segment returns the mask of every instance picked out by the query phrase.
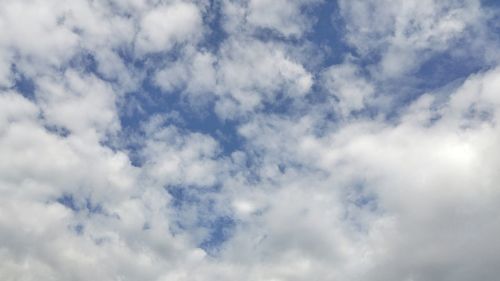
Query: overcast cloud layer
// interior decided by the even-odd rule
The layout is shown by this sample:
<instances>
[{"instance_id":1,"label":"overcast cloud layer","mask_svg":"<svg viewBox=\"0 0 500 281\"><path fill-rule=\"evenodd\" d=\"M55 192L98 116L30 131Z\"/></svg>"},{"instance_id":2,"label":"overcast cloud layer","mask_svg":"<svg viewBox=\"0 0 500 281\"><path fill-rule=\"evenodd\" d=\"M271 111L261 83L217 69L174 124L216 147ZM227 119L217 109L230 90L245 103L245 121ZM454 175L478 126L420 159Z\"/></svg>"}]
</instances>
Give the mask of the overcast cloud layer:
<instances>
[{"instance_id":1,"label":"overcast cloud layer","mask_svg":"<svg viewBox=\"0 0 500 281\"><path fill-rule=\"evenodd\" d=\"M173 281L441 281L499 280L500 272L500 8L498 1L444 0L247 0L2 0L0 6L0 279L6 281L65 280Z\"/></svg>"}]
</instances>

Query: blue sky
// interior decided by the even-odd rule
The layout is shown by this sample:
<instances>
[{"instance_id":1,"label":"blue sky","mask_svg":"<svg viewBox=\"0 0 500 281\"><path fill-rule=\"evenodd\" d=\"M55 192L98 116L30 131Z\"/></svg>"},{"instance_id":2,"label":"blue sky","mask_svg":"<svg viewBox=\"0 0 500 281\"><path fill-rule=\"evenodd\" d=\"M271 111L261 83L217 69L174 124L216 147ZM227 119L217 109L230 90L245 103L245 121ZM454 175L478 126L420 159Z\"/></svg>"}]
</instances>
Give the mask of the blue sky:
<instances>
[{"instance_id":1,"label":"blue sky","mask_svg":"<svg viewBox=\"0 0 500 281\"><path fill-rule=\"evenodd\" d=\"M500 83L500 6L497 1L463 0L354 1L344 0L97 0L8 0L0 6L0 253L0 275L8 280L149 280L153 281L212 280L284 281L293 280L421 281L432 280L498 280L500 213L499 141Z\"/></svg>"}]
</instances>

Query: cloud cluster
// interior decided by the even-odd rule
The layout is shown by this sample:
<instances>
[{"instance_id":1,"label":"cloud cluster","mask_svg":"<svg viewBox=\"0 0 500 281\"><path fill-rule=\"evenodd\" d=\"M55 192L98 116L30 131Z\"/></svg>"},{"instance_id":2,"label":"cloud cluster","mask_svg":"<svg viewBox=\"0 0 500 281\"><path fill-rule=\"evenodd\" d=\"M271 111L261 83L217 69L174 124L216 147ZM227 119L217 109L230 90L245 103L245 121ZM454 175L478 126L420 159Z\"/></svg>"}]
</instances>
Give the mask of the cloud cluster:
<instances>
[{"instance_id":1,"label":"cloud cluster","mask_svg":"<svg viewBox=\"0 0 500 281\"><path fill-rule=\"evenodd\" d=\"M274 280L444 281L495 280L499 274L500 192L500 146L500 79L498 23L499 7L480 1L339 1L334 6L320 0L241 1L169 0L73 0L8 0L0 6L0 276L6 280L177 280ZM336 38L317 38L333 34L320 29L326 21ZM328 49L323 42L336 42Z\"/></svg>"},{"instance_id":2,"label":"cloud cluster","mask_svg":"<svg viewBox=\"0 0 500 281\"><path fill-rule=\"evenodd\" d=\"M460 44L461 40L467 39L475 33L479 33L482 18L486 16L483 12L478 1L409 1L401 2L385 1L381 2L375 1L340 1L341 12L347 20L347 28L346 40L362 53L375 53L379 58L378 66L383 76L391 77L402 75L419 67L423 60L435 52L445 52L454 53L451 49Z\"/></svg>"}]
</instances>

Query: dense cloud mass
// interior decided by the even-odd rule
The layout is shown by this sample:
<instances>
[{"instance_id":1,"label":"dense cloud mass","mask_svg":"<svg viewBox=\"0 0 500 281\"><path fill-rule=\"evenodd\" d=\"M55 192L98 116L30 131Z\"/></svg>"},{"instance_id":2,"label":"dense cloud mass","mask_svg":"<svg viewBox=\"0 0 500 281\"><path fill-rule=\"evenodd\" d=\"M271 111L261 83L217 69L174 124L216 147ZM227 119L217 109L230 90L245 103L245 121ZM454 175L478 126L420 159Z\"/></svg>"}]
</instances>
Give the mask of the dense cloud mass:
<instances>
[{"instance_id":1,"label":"dense cloud mass","mask_svg":"<svg viewBox=\"0 0 500 281\"><path fill-rule=\"evenodd\" d=\"M189 281L431 281L497 280L500 275L500 127L500 6L496 1L462 0L353 1L347 0L2 0L0 12L0 279L8 281L52 280Z\"/></svg>"}]
</instances>

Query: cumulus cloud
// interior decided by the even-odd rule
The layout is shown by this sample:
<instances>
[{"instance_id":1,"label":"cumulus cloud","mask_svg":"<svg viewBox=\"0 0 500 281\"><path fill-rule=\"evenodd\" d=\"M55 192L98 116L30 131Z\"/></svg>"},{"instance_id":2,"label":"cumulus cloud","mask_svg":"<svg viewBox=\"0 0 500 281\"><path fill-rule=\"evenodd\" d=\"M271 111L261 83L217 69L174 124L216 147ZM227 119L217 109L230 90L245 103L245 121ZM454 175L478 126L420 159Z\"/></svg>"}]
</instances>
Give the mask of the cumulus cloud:
<instances>
[{"instance_id":1,"label":"cumulus cloud","mask_svg":"<svg viewBox=\"0 0 500 281\"><path fill-rule=\"evenodd\" d=\"M323 75L325 88L334 96L338 99L338 112L342 115L347 115L353 111L361 111L369 101L373 98L374 92L374 87L361 73L357 66L350 63L344 63L346 64L336 65L328 68Z\"/></svg>"},{"instance_id":2,"label":"cumulus cloud","mask_svg":"<svg viewBox=\"0 0 500 281\"><path fill-rule=\"evenodd\" d=\"M220 97L220 101L216 106L216 111L222 116L232 116L251 111L261 106L265 103L272 103L280 93L286 93L284 97L301 98L309 92L313 82L313 77L301 64L288 57L279 45L265 44L260 42L235 40L227 42L222 48L218 69L220 85L217 93Z\"/></svg>"},{"instance_id":3,"label":"cumulus cloud","mask_svg":"<svg viewBox=\"0 0 500 281\"><path fill-rule=\"evenodd\" d=\"M140 23L140 32L139 30L136 46L139 53L152 52L167 51L176 44L180 44L194 37L200 33L202 21L200 12L197 6L193 4L179 2L168 5L156 7L143 16Z\"/></svg>"},{"instance_id":4,"label":"cumulus cloud","mask_svg":"<svg viewBox=\"0 0 500 281\"><path fill-rule=\"evenodd\" d=\"M155 75L155 82L165 93L170 94L180 91L187 97L190 103L195 106L203 104L213 100L217 82L217 73L215 67L216 60L214 55L208 52L198 52L190 49L180 58L173 62L169 62L159 71Z\"/></svg>"},{"instance_id":5,"label":"cumulus cloud","mask_svg":"<svg viewBox=\"0 0 500 281\"><path fill-rule=\"evenodd\" d=\"M215 111L222 118L234 119L251 112L258 111L266 104L271 104L280 98L301 99L309 92L313 83L313 76L297 61L287 55L287 50L278 44L267 44L245 38L236 38L223 43L218 54L214 54L207 52L194 52L188 49L184 55L173 62L168 62L165 67L156 73L155 82L164 91L169 94L179 91L183 92L193 105L211 101L215 103Z\"/></svg>"},{"instance_id":6,"label":"cumulus cloud","mask_svg":"<svg viewBox=\"0 0 500 281\"><path fill-rule=\"evenodd\" d=\"M498 6L479 1L338 1L338 6L315 0L283 1L155 1L25 0L4 2L0 8L0 112L0 276L6 280L246 280L250 281L291 280L415 280L494 280L498 277L500 216L499 158L500 67L498 63ZM474 59L474 67L466 67Z\"/></svg>"},{"instance_id":7,"label":"cumulus cloud","mask_svg":"<svg viewBox=\"0 0 500 281\"><path fill-rule=\"evenodd\" d=\"M159 181L163 186L170 185L188 185L209 186L213 185L217 177L217 165L216 158L218 150L217 143L210 137L195 133L184 134L175 127L171 126L163 127L161 119L155 118L146 126L145 131L147 138L143 152L143 157L147 163L146 168L151 174L149 178Z\"/></svg>"}]
</instances>

